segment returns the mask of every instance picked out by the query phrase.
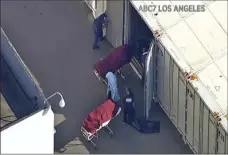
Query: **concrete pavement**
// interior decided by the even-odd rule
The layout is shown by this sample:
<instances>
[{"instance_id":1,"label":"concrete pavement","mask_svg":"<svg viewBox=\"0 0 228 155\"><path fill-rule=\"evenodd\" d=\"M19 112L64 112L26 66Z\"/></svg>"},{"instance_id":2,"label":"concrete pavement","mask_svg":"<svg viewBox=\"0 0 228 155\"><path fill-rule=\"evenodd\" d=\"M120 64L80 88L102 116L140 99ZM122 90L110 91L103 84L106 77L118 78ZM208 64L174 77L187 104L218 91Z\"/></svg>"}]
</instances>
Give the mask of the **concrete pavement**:
<instances>
[{"instance_id":1,"label":"concrete pavement","mask_svg":"<svg viewBox=\"0 0 228 155\"><path fill-rule=\"evenodd\" d=\"M53 109L55 113L63 114L65 120L56 126L55 143L55 148L67 148L64 153L171 153L192 153L183 143L178 132L159 107L156 104L153 113L153 119L161 120L161 134L143 135L131 128L122 124L122 118L120 117L112 121L110 125L116 135L112 139L103 131L99 134L100 137L97 143L99 147L98 151L94 151L92 146L86 143L80 133L80 127L85 116L98 105L104 102L106 95L106 86L99 81L97 79L93 73L93 64L113 48L107 42L103 42L99 51L92 51L93 35L91 28L91 24L88 18L89 11L86 5L81 1L1 1L1 25L22 58L38 80L46 96L58 91L62 93L66 101L67 105L64 109L60 109L53 103ZM124 96L124 85L130 85L136 95L137 108L140 116L143 110L143 89L140 85L138 79L130 68L127 65L124 70L128 82L119 81L120 90L120 94Z\"/></svg>"}]
</instances>

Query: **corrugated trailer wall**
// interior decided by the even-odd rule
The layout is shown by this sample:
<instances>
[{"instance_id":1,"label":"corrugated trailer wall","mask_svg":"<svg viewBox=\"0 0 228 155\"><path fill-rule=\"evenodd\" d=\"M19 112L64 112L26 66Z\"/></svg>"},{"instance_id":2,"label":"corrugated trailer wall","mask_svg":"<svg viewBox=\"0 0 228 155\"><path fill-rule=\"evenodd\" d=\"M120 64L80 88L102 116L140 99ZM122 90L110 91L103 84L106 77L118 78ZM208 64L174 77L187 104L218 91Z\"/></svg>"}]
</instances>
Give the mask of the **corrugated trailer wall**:
<instances>
[{"instance_id":1,"label":"corrugated trailer wall","mask_svg":"<svg viewBox=\"0 0 228 155\"><path fill-rule=\"evenodd\" d=\"M188 144L194 153L203 153L207 154L209 153L213 154L218 153L228 153L227 150L228 144L227 139L227 134L225 130L217 123L211 112L206 105L201 99L197 92L189 82L184 78L184 74L183 72L162 45L157 41L157 46L159 47L159 51L156 51L154 55L156 57L155 68L156 83L155 98L158 101L165 112L182 135L184 142Z\"/></svg>"},{"instance_id":2,"label":"corrugated trailer wall","mask_svg":"<svg viewBox=\"0 0 228 155\"><path fill-rule=\"evenodd\" d=\"M225 132L224 133L224 129L220 126L218 128L218 140L217 138L218 144L217 153L222 154L224 154L224 151L227 155L228 154L228 150L226 150L228 146L227 136Z\"/></svg>"},{"instance_id":3,"label":"corrugated trailer wall","mask_svg":"<svg viewBox=\"0 0 228 155\"><path fill-rule=\"evenodd\" d=\"M228 154L228 133L226 136L226 154Z\"/></svg>"}]
</instances>

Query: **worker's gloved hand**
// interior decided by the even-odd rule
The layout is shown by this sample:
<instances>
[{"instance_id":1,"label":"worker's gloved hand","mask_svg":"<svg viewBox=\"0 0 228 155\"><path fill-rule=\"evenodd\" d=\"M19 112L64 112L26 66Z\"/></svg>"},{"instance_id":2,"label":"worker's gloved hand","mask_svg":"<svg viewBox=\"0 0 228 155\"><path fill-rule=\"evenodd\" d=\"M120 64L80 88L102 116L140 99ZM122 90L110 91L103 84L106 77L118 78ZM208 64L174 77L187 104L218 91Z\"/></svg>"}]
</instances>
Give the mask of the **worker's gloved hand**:
<instances>
[{"instance_id":1,"label":"worker's gloved hand","mask_svg":"<svg viewBox=\"0 0 228 155\"><path fill-rule=\"evenodd\" d=\"M105 17L104 18L104 25L108 25L110 21L109 17L107 16Z\"/></svg>"},{"instance_id":2,"label":"worker's gloved hand","mask_svg":"<svg viewBox=\"0 0 228 155\"><path fill-rule=\"evenodd\" d=\"M102 24L102 28L105 29L103 28L107 28L108 25L106 24Z\"/></svg>"}]
</instances>

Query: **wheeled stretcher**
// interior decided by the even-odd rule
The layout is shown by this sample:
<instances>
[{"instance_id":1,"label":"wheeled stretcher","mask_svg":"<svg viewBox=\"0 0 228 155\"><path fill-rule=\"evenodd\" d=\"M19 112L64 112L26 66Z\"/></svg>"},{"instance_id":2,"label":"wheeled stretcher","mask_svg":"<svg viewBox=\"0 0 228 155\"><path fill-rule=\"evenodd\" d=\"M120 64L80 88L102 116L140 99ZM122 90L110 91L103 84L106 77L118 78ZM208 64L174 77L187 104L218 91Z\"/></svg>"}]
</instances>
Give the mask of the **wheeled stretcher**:
<instances>
[{"instance_id":1,"label":"wheeled stretcher","mask_svg":"<svg viewBox=\"0 0 228 155\"><path fill-rule=\"evenodd\" d=\"M105 75L109 72L111 72L116 73L116 72L120 74L123 79L124 77L121 72L121 67L122 67L126 64L130 63L132 56L132 55L129 49L128 45L124 45L117 48L112 52L110 53L99 61L94 65L94 72L98 79L105 83L107 83L105 79Z\"/></svg>"},{"instance_id":2,"label":"wheeled stretcher","mask_svg":"<svg viewBox=\"0 0 228 155\"><path fill-rule=\"evenodd\" d=\"M118 115L119 115L121 111L121 107L117 104L115 103L111 100L107 100L104 104L102 104L99 106L86 117L83 122L83 126L81 128L81 132L88 142L91 142L94 146L96 150L97 146L93 140L94 138L98 139L98 131L102 129L102 128L106 128L111 136L113 135L113 132L109 126L110 121Z\"/></svg>"}]
</instances>

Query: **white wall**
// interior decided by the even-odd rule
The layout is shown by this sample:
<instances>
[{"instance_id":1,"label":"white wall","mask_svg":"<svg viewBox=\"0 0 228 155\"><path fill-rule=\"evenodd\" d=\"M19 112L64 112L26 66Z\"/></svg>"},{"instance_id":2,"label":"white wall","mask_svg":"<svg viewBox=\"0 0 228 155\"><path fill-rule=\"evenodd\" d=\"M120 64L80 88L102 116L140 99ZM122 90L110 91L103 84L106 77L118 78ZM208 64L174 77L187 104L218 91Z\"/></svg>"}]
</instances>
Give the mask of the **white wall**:
<instances>
[{"instance_id":1,"label":"white wall","mask_svg":"<svg viewBox=\"0 0 228 155\"><path fill-rule=\"evenodd\" d=\"M46 115L42 116L43 112L43 110L29 117L6 129L1 132L1 154L7 154L5 153L14 154L19 154L19 153L23 154L28 153L35 154L35 153L39 154L43 153L48 154L53 154L54 152L54 115L51 109L50 109Z\"/></svg>"},{"instance_id":2,"label":"white wall","mask_svg":"<svg viewBox=\"0 0 228 155\"><path fill-rule=\"evenodd\" d=\"M122 41L123 23L123 1L107 1L107 8L106 12L110 19L110 23L108 24L106 37L109 42L116 48L122 45Z\"/></svg>"}]
</instances>

